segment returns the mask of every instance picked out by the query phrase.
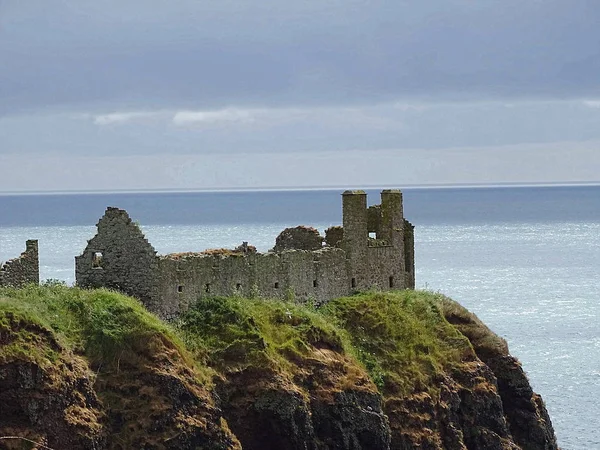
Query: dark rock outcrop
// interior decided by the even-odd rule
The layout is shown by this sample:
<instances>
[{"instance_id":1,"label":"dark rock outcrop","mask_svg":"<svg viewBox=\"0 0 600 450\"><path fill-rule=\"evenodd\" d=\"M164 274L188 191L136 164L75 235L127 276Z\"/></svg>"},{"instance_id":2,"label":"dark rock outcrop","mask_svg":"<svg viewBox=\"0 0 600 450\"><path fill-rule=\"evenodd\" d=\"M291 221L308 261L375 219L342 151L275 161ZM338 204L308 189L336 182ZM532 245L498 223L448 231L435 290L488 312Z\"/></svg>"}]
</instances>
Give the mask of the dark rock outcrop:
<instances>
[{"instance_id":1,"label":"dark rock outcrop","mask_svg":"<svg viewBox=\"0 0 600 450\"><path fill-rule=\"evenodd\" d=\"M307 450L328 449L388 449L391 435L388 420L383 411L381 397L365 372L354 365L350 360L331 350L319 349L313 356L291 379L281 372L249 369L229 374L217 389L224 413L233 432L239 439L244 449L274 450L279 449Z\"/></svg>"},{"instance_id":2,"label":"dark rock outcrop","mask_svg":"<svg viewBox=\"0 0 600 450\"><path fill-rule=\"evenodd\" d=\"M533 391L519 361L508 353L506 342L493 333L477 317L455 302L445 299L443 311L447 320L469 339L478 357L492 372L496 380L498 394L502 401L502 406L512 438L517 446L525 450L547 450L556 449L557 445L552 424L545 406L540 396Z\"/></svg>"},{"instance_id":3,"label":"dark rock outcrop","mask_svg":"<svg viewBox=\"0 0 600 450\"><path fill-rule=\"evenodd\" d=\"M24 322L8 312L0 326L0 345L5 350L4 357L0 358L0 436L17 436L51 446L59 445L63 448L98 449L106 447L105 413L93 387L93 375L89 370L85 360L70 353L59 343L49 331L36 324ZM0 440L0 448L24 448L25 440Z\"/></svg>"},{"instance_id":4,"label":"dark rock outcrop","mask_svg":"<svg viewBox=\"0 0 600 450\"><path fill-rule=\"evenodd\" d=\"M0 359L0 437L18 437L28 439L0 439L0 449L42 448L95 450L106 449L240 449L239 443L229 430L209 391L196 378L192 370L182 359L176 350L160 339L152 338L129 351L123 351L116 362L107 367L91 365L86 359L67 350L43 327L16 319L6 313L0 323L0 343L3 347Z\"/></svg>"}]
</instances>

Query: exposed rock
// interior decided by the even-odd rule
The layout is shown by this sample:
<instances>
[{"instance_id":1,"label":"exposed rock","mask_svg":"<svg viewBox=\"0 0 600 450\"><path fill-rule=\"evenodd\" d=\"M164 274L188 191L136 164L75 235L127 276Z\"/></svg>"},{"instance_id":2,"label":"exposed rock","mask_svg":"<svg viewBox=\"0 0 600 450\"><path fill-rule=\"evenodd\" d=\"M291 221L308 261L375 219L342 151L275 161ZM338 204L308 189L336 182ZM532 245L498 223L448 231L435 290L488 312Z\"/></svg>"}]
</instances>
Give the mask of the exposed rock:
<instances>
[{"instance_id":1,"label":"exposed rock","mask_svg":"<svg viewBox=\"0 0 600 450\"><path fill-rule=\"evenodd\" d=\"M233 449L240 448L236 438L230 433L219 409L214 406L214 401L208 389L197 381L193 371L182 359L177 350L161 339L153 338L131 354L124 353L118 365L106 371L99 367L99 373L95 388L104 405L108 418L107 431L111 437L109 448L132 448L197 449Z\"/></svg>"},{"instance_id":2,"label":"exposed rock","mask_svg":"<svg viewBox=\"0 0 600 450\"><path fill-rule=\"evenodd\" d=\"M6 313L0 325L0 345L4 350L0 356L0 436L18 436L56 448L99 449L106 447L105 413L93 387L94 376L83 359L72 354L62 347L50 332L35 324L23 322L10 313ZM22 440L0 441L0 448L24 448Z\"/></svg>"},{"instance_id":3,"label":"exposed rock","mask_svg":"<svg viewBox=\"0 0 600 450\"><path fill-rule=\"evenodd\" d=\"M47 329L12 318L9 313L3 316L10 319L10 328L0 324L0 343L3 347L0 353L0 436L18 436L54 449L79 449L86 450L143 448L148 449L240 449L239 443L229 430L209 391L200 383L175 349L158 339L150 339L134 351L124 351L114 365L92 367L85 358L73 354L61 346ZM26 442L20 439L0 440L0 449L21 449ZM9 344L20 351L11 352Z\"/></svg>"},{"instance_id":4,"label":"exposed rock","mask_svg":"<svg viewBox=\"0 0 600 450\"><path fill-rule=\"evenodd\" d=\"M251 369L230 374L218 389L224 413L233 432L237 436L245 450L259 449L263 450L294 449L304 450L329 449L389 449L391 435L388 420L382 409L381 397L367 375L346 358L330 350L322 349L321 354L315 353L314 358L297 371L297 376L291 381L284 374L267 370L258 371Z\"/></svg>"},{"instance_id":5,"label":"exposed rock","mask_svg":"<svg viewBox=\"0 0 600 450\"><path fill-rule=\"evenodd\" d=\"M361 390L346 390L334 394L332 403L321 400L312 401L313 420L315 424L316 434L325 446L321 448L340 449L385 449L389 448L391 436L388 419L382 411L381 397L378 393Z\"/></svg>"},{"instance_id":6,"label":"exposed rock","mask_svg":"<svg viewBox=\"0 0 600 450\"><path fill-rule=\"evenodd\" d=\"M446 319L470 340L477 355L481 360L493 373L497 381L497 391L502 401L502 406L514 443L524 450L550 450L558 448L552 424L545 406L540 396L534 393L518 360L510 355L505 341L493 333L477 317L455 302L445 298L443 310Z\"/></svg>"}]
</instances>

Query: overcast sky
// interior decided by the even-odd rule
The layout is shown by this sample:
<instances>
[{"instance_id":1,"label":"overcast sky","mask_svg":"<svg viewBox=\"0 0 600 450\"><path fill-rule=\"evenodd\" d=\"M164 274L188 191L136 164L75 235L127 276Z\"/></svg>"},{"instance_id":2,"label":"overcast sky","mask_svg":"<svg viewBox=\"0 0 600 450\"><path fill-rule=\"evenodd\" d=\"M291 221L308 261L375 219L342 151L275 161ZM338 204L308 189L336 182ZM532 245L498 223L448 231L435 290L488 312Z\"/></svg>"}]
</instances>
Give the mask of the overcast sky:
<instances>
[{"instance_id":1,"label":"overcast sky","mask_svg":"<svg viewBox=\"0 0 600 450\"><path fill-rule=\"evenodd\" d=\"M233 188L491 183L518 182L600 182L600 3L596 0L299 0L292 2L277 0L0 0L0 192L24 191Z\"/></svg>"}]
</instances>

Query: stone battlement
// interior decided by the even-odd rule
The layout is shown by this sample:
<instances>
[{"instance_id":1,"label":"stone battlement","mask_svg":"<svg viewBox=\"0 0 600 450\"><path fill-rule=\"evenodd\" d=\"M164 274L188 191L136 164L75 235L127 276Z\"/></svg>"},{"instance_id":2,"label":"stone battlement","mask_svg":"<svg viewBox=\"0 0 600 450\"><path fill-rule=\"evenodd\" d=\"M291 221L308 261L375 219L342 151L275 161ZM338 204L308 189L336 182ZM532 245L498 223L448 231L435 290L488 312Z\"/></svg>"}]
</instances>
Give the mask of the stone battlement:
<instances>
[{"instance_id":1,"label":"stone battlement","mask_svg":"<svg viewBox=\"0 0 600 450\"><path fill-rule=\"evenodd\" d=\"M367 207L367 194L363 191L345 191L342 195L342 225L329 228L323 236L313 227L300 226L283 230L271 251L262 254L246 242L234 249L220 249L159 255L125 210L109 207L98 223L98 233L91 239L82 254L75 258L77 285L87 288L106 287L116 289L141 300L150 310L167 319L175 317L202 297L239 295L272 298L294 298L298 301L312 301L319 304L334 298L366 290L413 289L415 284L414 273L414 247L413 226L403 218L402 195L399 190L383 190L381 194L381 204Z\"/></svg>"}]
</instances>

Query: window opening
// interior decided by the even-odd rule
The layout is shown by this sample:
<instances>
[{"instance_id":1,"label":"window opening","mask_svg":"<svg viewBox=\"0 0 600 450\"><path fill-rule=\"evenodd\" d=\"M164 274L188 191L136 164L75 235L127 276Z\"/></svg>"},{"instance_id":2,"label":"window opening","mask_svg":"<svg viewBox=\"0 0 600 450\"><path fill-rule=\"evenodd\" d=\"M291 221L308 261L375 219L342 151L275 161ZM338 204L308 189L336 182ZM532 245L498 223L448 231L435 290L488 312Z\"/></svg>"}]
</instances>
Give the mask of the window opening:
<instances>
[{"instance_id":1,"label":"window opening","mask_svg":"<svg viewBox=\"0 0 600 450\"><path fill-rule=\"evenodd\" d=\"M274 288L277 289L279 288L279 282L275 282L274 284Z\"/></svg>"},{"instance_id":2,"label":"window opening","mask_svg":"<svg viewBox=\"0 0 600 450\"><path fill-rule=\"evenodd\" d=\"M178 285L177 287L177 291L178 293L182 293L183 291L183 285Z\"/></svg>"},{"instance_id":3,"label":"window opening","mask_svg":"<svg viewBox=\"0 0 600 450\"><path fill-rule=\"evenodd\" d=\"M356 287L356 280L357 279L353 278L351 280L351 287L354 288Z\"/></svg>"},{"instance_id":4,"label":"window opening","mask_svg":"<svg viewBox=\"0 0 600 450\"><path fill-rule=\"evenodd\" d=\"M392 288L394 287L394 278L395 277L391 276L389 278L389 287Z\"/></svg>"},{"instance_id":5,"label":"window opening","mask_svg":"<svg viewBox=\"0 0 600 450\"><path fill-rule=\"evenodd\" d=\"M92 256L92 268L102 268L103 254L100 252L94 252Z\"/></svg>"}]
</instances>

